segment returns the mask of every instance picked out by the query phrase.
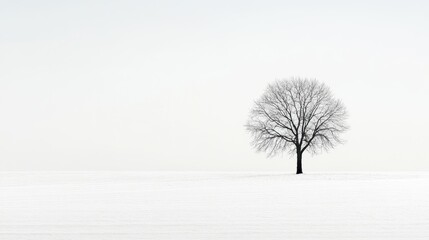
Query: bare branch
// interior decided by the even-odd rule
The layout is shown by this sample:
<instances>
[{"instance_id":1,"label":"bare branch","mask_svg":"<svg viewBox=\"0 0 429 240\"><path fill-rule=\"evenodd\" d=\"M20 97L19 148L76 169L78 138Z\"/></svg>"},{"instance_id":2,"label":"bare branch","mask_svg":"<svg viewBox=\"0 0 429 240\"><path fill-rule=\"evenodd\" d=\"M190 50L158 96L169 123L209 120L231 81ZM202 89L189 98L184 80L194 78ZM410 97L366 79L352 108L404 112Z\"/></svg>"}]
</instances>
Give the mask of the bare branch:
<instances>
[{"instance_id":1,"label":"bare branch","mask_svg":"<svg viewBox=\"0 0 429 240\"><path fill-rule=\"evenodd\" d=\"M347 113L345 108L341 101L334 99L329 89L326 85L313 80L294 78L273 82L275 83L269 85L266 91L259 100L256 101L254 107L251 111L246 128L253 136L253 146L259 151L266 151L270 156L282 151L288 150L292 152L298 151L300 155L307 150L315 153L318 150L332 148L338 143L342 142L340 134L346 131L347 127L345 121L347 117Z\"/></svg>"}]
</instances>

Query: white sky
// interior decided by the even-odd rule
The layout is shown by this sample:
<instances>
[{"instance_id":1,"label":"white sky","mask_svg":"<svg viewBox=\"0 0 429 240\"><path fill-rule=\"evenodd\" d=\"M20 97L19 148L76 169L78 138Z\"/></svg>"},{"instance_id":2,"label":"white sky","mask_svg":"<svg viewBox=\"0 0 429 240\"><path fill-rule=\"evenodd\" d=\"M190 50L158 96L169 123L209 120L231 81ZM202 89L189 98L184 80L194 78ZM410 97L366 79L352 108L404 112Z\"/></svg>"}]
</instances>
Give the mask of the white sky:
<instances>
[{"instance_id":1,"label":"white sky","mask_svg":"<svg viewBox=\"0 0 429 240\"><path fill-rule=\"evenodd\" d=\"M255 152L249 145L250 138L244 127L251 107L272 80L294 76L315 78L328 84L336 97L343 100L348 109L350 130L345 136L347 143L321 155L304 154L303 171L368 171L429 170L429 107L429 1L266 1L86 1L1 1L0 12L0 170L208 170L295 171L295 158L285 155L267 159L265 154Z\"/></svg>"}]
</instances>

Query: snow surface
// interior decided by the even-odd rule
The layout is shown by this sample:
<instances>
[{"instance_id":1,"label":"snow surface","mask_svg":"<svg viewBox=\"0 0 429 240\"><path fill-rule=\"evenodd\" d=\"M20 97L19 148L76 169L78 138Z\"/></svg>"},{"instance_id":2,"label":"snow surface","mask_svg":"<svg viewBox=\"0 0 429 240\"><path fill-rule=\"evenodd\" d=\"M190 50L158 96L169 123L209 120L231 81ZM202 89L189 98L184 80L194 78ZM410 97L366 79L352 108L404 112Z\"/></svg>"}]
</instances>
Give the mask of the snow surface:
<instances>
[{"instance_id":1,"label":"snow surface","mask_svg":"<svg viewBox=\"0 0 429 240\"><path fill-rule=\"evenodd\" d=\"M429 239L429 173L366 174L346 173L296 175L277 173L192 173L96 172L0 172L0 240L29 239L45 240L56 239L96 239L302 239Z\"/></svg>"}]
</instances>

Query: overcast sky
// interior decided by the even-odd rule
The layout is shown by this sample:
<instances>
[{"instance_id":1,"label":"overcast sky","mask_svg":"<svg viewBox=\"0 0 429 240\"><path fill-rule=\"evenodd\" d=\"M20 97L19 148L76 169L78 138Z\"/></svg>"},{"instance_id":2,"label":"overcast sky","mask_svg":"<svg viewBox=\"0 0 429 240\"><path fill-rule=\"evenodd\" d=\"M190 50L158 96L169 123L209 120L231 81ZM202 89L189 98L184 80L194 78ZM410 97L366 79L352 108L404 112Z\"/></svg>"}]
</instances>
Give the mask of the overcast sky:
<instances>
[{"instance_id":1,"label":"overcast sky","mask_svg":"<svg viewBox=\"0 0 429 240\"><path fill-rule=\"evenodd\" d=\"M251 107L271 81L292 76L315 78L329 86L336 97L342 99L348 110L350 130L345 136L346 143L326 153L314 156L304 154L303 171L370 171L429 170L429 43L429 5L427 1L233 1L229 0L205 1L77 1L2 1L0 8L0 170L168 170L295 171L295 158L287 155L268 158L262 153L256 153L249 144L251 140L244 127Z\"/></svg>"}]
</instances>

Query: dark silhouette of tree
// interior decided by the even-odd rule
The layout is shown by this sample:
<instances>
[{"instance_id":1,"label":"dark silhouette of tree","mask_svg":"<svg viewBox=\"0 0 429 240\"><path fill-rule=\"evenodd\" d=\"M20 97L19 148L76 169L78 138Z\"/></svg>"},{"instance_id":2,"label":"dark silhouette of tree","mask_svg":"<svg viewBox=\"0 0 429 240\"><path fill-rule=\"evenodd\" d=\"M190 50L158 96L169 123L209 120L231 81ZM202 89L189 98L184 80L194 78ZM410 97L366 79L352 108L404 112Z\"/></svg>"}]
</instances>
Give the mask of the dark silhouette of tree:
<instances>
[{"instance_id":1,"label":"dark silhouette of tree","mask_svg":"<svg viewBox=\"0 0 429 240\"><path fill-rule=\"evenodd\" d=\"M319 150L332 148L338 143L342 142L339 135L348 129L345 122L347 115L346 109L340 100L335 99L326 85L315 80L296 78L281 80L269 85L262 97L256 101L249 118L246 128L253 136L253 140L252 145L259 151L265 151L270 156L286 150L292 153L296 153L297 159L297 169L296 174L302 174L302 156L305 151L309 151L315 154Z\"/></svg>"}]
</instances>

